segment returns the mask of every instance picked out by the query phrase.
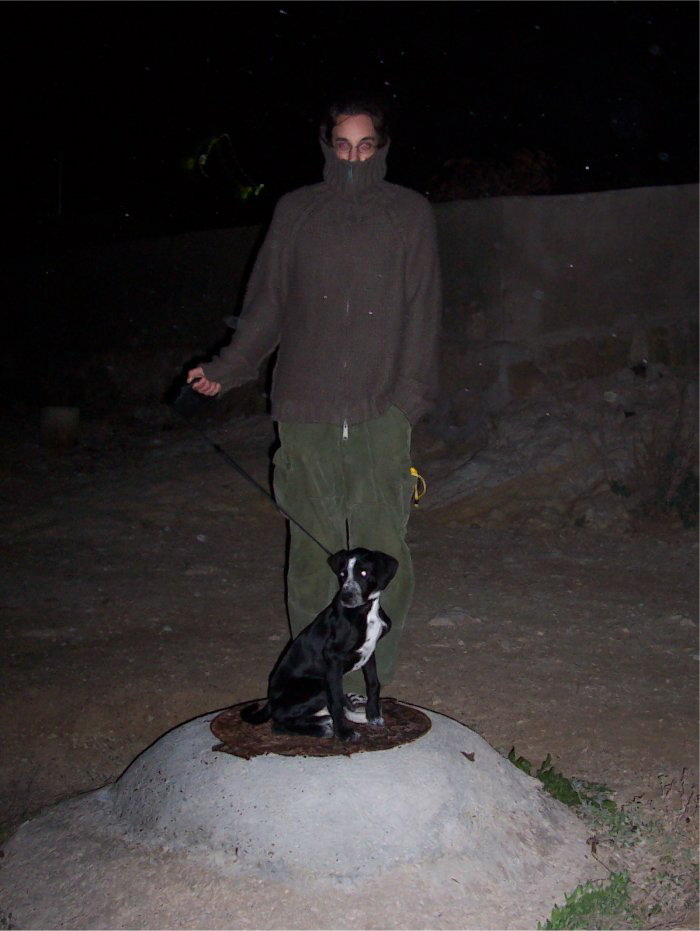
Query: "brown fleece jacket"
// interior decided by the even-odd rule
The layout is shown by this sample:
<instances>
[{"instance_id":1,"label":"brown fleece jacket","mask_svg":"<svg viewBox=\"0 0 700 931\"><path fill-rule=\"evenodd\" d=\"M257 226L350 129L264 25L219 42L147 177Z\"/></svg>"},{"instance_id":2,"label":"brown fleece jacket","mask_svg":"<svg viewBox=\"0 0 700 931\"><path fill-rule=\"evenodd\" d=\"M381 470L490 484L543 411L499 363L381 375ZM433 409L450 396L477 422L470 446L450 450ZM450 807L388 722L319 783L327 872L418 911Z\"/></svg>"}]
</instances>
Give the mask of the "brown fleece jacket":
<instances>
[{"instance_id":1,"label":"brown fleece jacket","mask_svg":"<svg viewBox=\"0 0 700 931\"><path fill-rule=\"evenodd\" d=\"M248 284L239 324L229 345L202 367L207 378L221 383L223 392L257 377L261 363L279 346L271 393L272 417L280 422L354 424L382 415L393 403L414 423L434 404L437 386L437 356L441 309L441 283L433 210L425 198L414 191L385 181L387 146L362 163L339 160L331 148L323 145L326 162L323 182L296 190L280 198Z\"/></svg>"}]
</instances>

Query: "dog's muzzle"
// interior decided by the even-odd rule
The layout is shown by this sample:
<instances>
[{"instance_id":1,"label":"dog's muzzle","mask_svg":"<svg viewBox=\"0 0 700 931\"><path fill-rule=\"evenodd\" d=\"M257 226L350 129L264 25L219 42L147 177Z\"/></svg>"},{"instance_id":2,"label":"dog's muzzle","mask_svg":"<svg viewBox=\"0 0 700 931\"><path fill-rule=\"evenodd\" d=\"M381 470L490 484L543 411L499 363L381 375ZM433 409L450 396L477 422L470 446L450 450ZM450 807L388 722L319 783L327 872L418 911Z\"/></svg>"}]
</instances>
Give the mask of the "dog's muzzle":
<instances>
[{"instance_id":1,"label":"dog's muzzle","mask_svg":"<svg viewBox=\"0 0 700 931\"><path fill-rule=\"evenodd\" d=\"M341 603L346 607L356 607L366 602L360 586L357 582L349 581L342 586L340 596Z\"/></svg>"}]
</instances>

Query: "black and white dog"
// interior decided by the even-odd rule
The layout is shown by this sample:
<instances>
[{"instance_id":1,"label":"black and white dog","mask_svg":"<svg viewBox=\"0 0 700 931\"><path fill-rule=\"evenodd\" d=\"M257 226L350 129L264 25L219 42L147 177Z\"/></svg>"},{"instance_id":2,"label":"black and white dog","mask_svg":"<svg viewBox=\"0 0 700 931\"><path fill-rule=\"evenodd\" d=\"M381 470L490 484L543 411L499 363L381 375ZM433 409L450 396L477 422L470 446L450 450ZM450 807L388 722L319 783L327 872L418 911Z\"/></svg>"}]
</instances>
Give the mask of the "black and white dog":
<instances>
[{"instance_id":1,"label":"black and white dog","mask_svg":"<svg viewBox=\"0 0 700 931\"><path fill-rule=\"evenodd\" d=\"M241 717L249 723L260 724L272 718L274 731L328 738L335 736L345 741L356 739L359 735L347 724L342 680L345 673L362 668L367 690L366 716L368 724L383 726L379 698L380 688L374 652L377 643L390 629L391 621L379 605L380 595L395 575L398 567L398 561L385 553L356 548L337 552L327 560L339 581L340 589L331 602L283 651L270 674L267 703L261 708L249 706L241 710Z\"/></svg>"}]
</instances>

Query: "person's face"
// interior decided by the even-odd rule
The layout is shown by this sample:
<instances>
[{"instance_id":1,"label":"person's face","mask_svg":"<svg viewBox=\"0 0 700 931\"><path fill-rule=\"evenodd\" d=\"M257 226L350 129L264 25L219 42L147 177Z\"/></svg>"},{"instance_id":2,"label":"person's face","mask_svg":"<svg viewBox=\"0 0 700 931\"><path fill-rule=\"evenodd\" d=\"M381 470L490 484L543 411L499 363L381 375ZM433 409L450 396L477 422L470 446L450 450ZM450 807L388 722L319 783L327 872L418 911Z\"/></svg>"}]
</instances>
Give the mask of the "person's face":
<instances>
[{"instance_id":1,"label":"person's face","mask_svg":"<svg viewBox=\"0 0 700 931\"><path fill-rule=\"evenodd\" d=\"M371 118L366 114L352 116L348 115L339 116L332 131L331 139L334 150L339 159L353 161L365 161L373 156L377 147L377 138Z\"/></svg>"}]
</instances>

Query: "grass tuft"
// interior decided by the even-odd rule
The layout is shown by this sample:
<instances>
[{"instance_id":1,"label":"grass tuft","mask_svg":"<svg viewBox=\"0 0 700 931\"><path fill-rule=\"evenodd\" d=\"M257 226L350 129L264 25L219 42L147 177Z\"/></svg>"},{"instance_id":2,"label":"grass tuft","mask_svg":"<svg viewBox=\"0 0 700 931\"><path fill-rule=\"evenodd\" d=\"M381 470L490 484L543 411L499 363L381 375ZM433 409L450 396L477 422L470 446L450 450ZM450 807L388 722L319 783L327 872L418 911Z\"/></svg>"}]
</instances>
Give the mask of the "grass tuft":
<instances>
[{"instance_id":1,"label":"grass tuft","mask_svg":"<svg viewBox=\"0 0 700 931\"><path fill-rule=\"evenodd\" d=\"M546 757L537 770L533 773L533 763L521 756L516 756L515 749L511 748L508 757L509 761L527 774L540 780L548 793L561 802L571 807L586 805L596 809L602 809L612 813L617 811L617 805L608 796L610 791L605 785L593 783L587 783L582 780L568 778L564 776L554 768L550 753Z\"/></svg>"},{"instance_id":2,"label":"grass tuft","mask_svg":"<svg viewBox=\"0 0 700 931\"><path fill-rule=\"evenodd\" d=\"M580 885L569 895L565 895L565 905L553 907L550 918L543 924L538 923L537 927L543 931L555 931L555 929L602 929L634 927L637 918L632 911L629 888L629 875L625 872L611 874L609 880L604 884L590 882Z\"/></svg>"}]
</instances>

